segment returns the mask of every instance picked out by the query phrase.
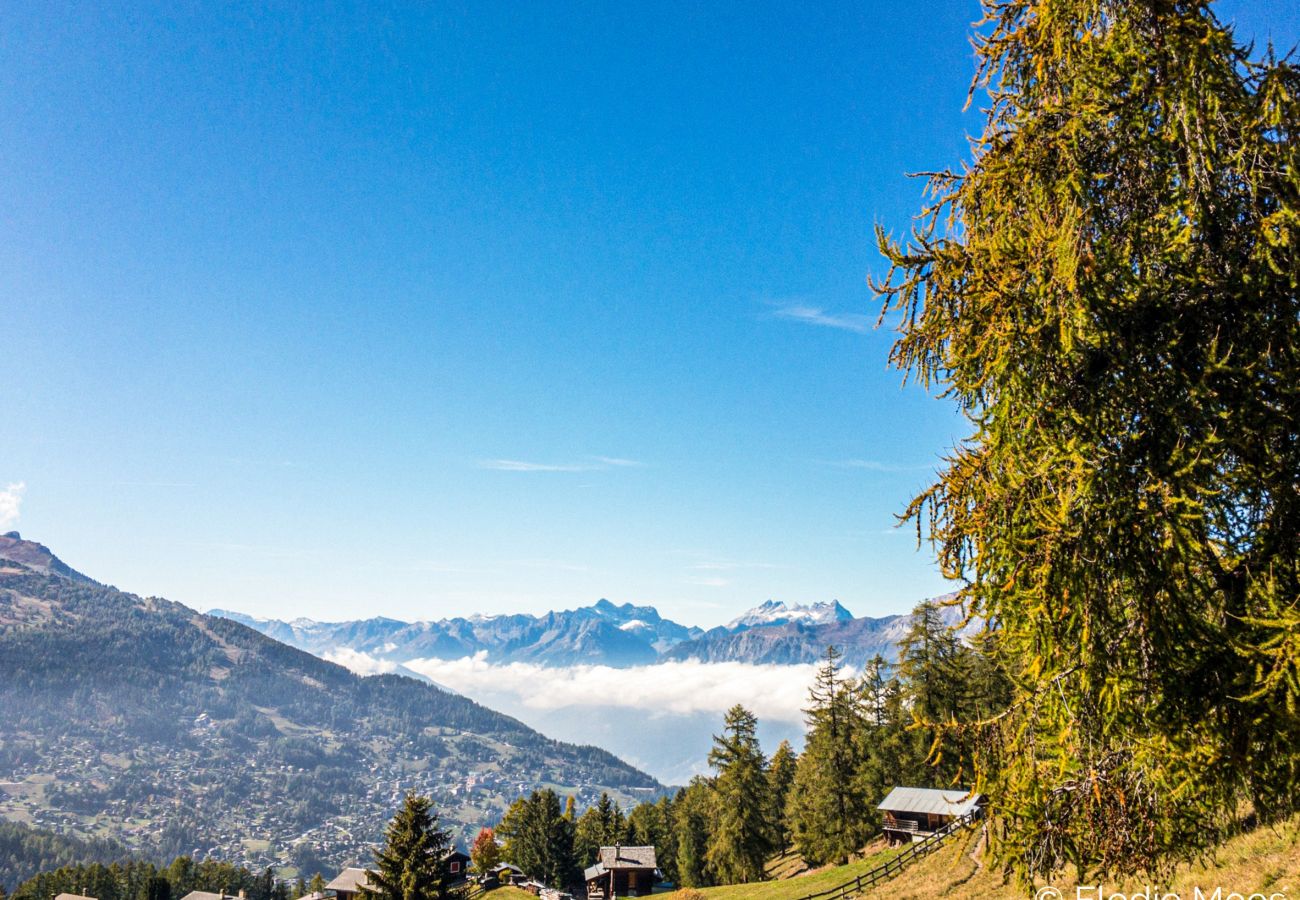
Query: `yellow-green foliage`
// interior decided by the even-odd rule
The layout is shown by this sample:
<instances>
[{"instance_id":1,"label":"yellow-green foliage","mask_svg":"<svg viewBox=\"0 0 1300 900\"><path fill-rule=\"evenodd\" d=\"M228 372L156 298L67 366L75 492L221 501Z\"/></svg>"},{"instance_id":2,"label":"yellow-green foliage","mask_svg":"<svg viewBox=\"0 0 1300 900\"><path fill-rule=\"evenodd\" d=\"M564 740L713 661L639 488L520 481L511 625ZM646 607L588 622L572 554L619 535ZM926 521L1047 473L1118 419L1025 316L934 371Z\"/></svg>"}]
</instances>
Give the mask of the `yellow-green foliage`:
<instances>
[{"instance_id":1,"label":"yellow-green foliage","mask_svg":"<svg viewBox=\"0 0 1300 900\"><path fill-rule=\"evenodd\" d=\"M1300 72L1287 63L1252 61L1203 0L988 0L976 43L988 105L987 125L967 168L932 179L933 203L908 243L880 240L894 267L878 288L902 327L892 361L957 402L971 429L936 482L907 511L934 542L944 574L967 584L961 599L997 626L999 659L1017 685L1010 708L985 723L951 723L977 745L978 775L991 800L995 858L1019 874L1156 875L1216 844L1246 802L1267 821L1295 811L1300 791L1300 183Z\"/></svg>"}]
</instances>

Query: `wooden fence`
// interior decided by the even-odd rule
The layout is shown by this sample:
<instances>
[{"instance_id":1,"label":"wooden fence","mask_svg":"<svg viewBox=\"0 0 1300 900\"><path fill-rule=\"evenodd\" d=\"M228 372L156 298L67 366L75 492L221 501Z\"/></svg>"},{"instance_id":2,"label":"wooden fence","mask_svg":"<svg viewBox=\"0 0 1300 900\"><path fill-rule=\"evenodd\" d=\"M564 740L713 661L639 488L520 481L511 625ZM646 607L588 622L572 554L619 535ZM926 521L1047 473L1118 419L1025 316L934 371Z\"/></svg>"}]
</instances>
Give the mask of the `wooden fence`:
<instances>
[{"instance_id":1,"label":"wooden fence","mask_svg":"<svg viewBox=\"0 0 1300 900\"><path fill-rule=\"evenodd\" d=\"M827 900L834 898L841 900L860 894L864 890L897 875L912 862L933 852L952 834L974 821L979 816L979 810L974 810L962 816L954 818L951 822L920 841L913 842L905 849L880 865L844 883L826 890L801 897L796 900Z\"/></svg>"}]
</instances>

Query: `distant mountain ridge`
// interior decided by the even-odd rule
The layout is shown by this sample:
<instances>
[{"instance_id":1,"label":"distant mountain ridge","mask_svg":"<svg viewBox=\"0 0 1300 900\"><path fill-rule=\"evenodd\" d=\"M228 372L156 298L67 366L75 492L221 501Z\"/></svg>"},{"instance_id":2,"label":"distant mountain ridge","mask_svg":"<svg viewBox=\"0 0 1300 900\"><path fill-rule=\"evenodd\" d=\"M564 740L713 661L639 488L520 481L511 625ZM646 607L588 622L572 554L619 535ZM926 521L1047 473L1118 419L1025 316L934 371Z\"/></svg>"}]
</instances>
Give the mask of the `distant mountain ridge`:
<instances>
[{"instance_id":1,"label":"distant mountain ridge","mask_svg":"<svg viewBox=\"0 0 1300 900\"><path fill-rule=\"evenodd\" d=\"M856 617L837 600L804 605L768 600L725 625L708 630L664 619L653 606L618 605L604 598L591 606L539 615L516 614L408 622L384 618L327 623L301 618L289 622L256 618L217 608L208 614L233 619L277 639L317 655L331 656L343 650L366 654L370 658L398 664L420 659L455 660L483 653L491 663L525 662L547 666L600 665L622 668L673 660L767 664L798 664L818 661L831 643L844 652L846 662L856 667L878 654L892 661L910 622L910 613L875 618ZM943 611L950 624L959 624L962 614L950 606Z\"/></svg>"},{"instance_id":2,"label":"distant mountain ridge","mask_svg":"<svg viewBox=\"0 0 1300 900\"><path fill-rule=\"evenodd\" d=\"M701 628L689 628L661 617L656 608L625 603L619 606L603 598L590 607L552 612L539 616L512 614L411 622L382 618L329 623L300 618L291 622L256 618L232 611L215 609L208 614L235 620L278 640L320 656L344 648L377 658L399 662L422 658L457 659L485 652L493 662L528 662L547 665L564 665L579 662L622 667L653 663L670 647L705 634Z\"/></svg>"}]
</instances>

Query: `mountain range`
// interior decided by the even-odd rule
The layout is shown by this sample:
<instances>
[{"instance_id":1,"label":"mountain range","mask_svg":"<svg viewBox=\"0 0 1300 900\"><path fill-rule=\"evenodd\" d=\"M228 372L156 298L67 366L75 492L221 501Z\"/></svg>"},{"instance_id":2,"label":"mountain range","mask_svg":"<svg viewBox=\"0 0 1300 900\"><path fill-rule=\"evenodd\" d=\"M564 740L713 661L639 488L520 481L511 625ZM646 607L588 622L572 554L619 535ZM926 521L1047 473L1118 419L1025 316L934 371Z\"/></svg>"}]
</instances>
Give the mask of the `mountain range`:
<instances>
[{"instance_id":1,"label":"mountain range","mask_svg":"<svg viewBox=\"0 0 1300 900\"><path fill-rule=\"evenodd\" d=\"M878 654L891 661L897 657L898 645L910 623L910 614L858 618L837 601L796 604L768 600L724 625L707 630L666 620L653 606L617 605L603 598L590 606L538 615L514 614L410 622L381 618L326 623L304 618L288 621L259 618L228 610L212 609L209 615L231 619L283 642L318 655L329 656L344 650L365 654L368 658L399 664L423 659L452 660L484 654L491 663L524 662L547 666L600 665L623 668L674 660L784 665L817 662L831 643L844 653L846 663L856 667ZM945 606L943 615L954 625L961 619L958 609Z\"/></svg>"},{"instance_id":2,"label":"mountain range","mask_svg":"<svg viewBox=\"0 0 1300 900\"><path fill-rule=\"evenodd\" d=\"M45 547L11 532L0 541L0 817L82 837L111 835L139 853L161 858L184 851L254 866L292 866L308 874L369 860L369 850L408 788L430 794L461 843L500 815L509 801L539 785L553 786L587 804L606 789L627 801L666 790L658 781L601 749L554 741L510 717L418 680L390 674L364 677L226 618L204 615L172 601L126 593L74 571Z\"/></svg>"}]
</instances>

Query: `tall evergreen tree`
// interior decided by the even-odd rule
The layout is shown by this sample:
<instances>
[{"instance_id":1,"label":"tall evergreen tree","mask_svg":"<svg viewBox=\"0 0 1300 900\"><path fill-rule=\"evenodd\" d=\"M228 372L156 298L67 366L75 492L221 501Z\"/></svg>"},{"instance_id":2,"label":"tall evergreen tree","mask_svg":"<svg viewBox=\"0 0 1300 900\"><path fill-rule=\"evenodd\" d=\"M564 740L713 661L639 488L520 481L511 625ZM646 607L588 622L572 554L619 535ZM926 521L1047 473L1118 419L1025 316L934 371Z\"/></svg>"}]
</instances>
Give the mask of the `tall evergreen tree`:
<instances>
[{"instance_id":1,"label":"tall evergreen tree","mask_svg":"<svg viewBox=\"0 0 1300 900\"><path fill-rule=\"evenodd\" d=\"M1247 804L1265 819L1286 814L1300 803L1300 492L1300 74L1290 62L1253 58L1203 0L985 0L976 86L988 88L987 124L967 165L935 176L925 217L905 246L879 237L894 269L877 288L902 321L894 364L953 399L972 426L936 482L907 511L936 546L944 574L965 584L963 599L999 628L998 656L1016 687L1010 704L981 731L980 772L991 801L993 852L1025 876L1067 866L1117 875L1163 867L1215 840Z\"/></svg>"},{"instance_id":2,"label":"tall evergreen tree","mask_svg":"<svg viewBox=\"0 0 1300 900\"><path fill-rule=\"evenodd\" d=\"M791 828L787 807L797 768L797 757L788 741L783 740L771 758L767 774L767 808L766 817L770 842L774 851L785 852L791 845Z\"/></svg>"},{"instance_id":3,"label":"tall evergreen tree","mask_svg":"<svg viewBox=\"0 0 1300 900\"><path fill-rule=\"evenodd\" d=\"M899 674L904 687L906 705L915 721L900 744L906 746L910 759L901 761L903 769L928 773L920 779L923 784L949 784L962 772L962 734L956 730L946 730L941 727L955 720L962 711L967 688L962 679L961 659L963 649L954 631L945 623L939 606L934 601L924 601L914 609L908 630L900 644Z\"/></svg>"},{"instance_id":4,"label":"tall evergreen tree","mask_svg":"<svg viewBox=\"0 0 1300 900\"><path fill-rule=\"evenodd\" d=\"M744 883L761 880L764 874L764 863L771 849L770 830L767 817L770 810L770 798L765 770L765 761L756 734L757 718L741 705L735 705L726 714L722 734L714 736L714 745L707 759L717 774L712 782L714 797L714 816L707 858L710 867L721 881L728 883Z\"/></svg>"},{"instance_id":5,"label":"tall evergreen tree","mask_svg":"<svg viewBox=\"0 0 1300 900\"><path fill-rule=\"evenodd\" d=\"M552 789L542 789L516 801L507 812L496 831L506 839L505 855L531 877L549 886L562 889L576 881L578 873L574 847L574 823L565 818L558 795Z\"/></svg>"},{"instance_id":6,"label":"tall evergreen tree","mask_svg":"<svg viewBox=\"0 0 1300 900\"><path fill-rule=\"evenodd\" d=\"M843 681L840 674L841 655L835 647L828 647L824 661L817 673L810 694L810 706L805 712L809 728L804 749L797 763L793 790L787 805L795 847L809 864L844 863L864 844L869 833L871 818L868 801L858 790L855 782L859 767L859 733L864 726L859 693Z\"/></svg>"},{"instance_id":7,"label":"tall evergreen tree","mask_svg":"<svg viewBox=\"0 0 1300 900\"><path fill-rule=\"evenodd\" d=\"M441 900L450 896L448 885L449 879L445 857L451 848L450 833L438 827L438 818L428 797L408 792L401 807L387 827L383 846L375 851L375 868L367 871L368 886L362 889L363 896L383 900Z\"/></svg>"},{"instance_id":8,"label":"tall evergreen tree","mask_svg":"<svg viewBox=\"0 0 1300 900\"><path fill-rule=\"evenodd\" d=\"M689 785L678 793L673 804L673 829L676 840L676 864L679 887L705 887L715 883L709 868L707 855L710 838L709 824L713 813L712 807L713 791L707 779L697 776Z\"/></svg>"}]
</instances>

